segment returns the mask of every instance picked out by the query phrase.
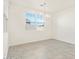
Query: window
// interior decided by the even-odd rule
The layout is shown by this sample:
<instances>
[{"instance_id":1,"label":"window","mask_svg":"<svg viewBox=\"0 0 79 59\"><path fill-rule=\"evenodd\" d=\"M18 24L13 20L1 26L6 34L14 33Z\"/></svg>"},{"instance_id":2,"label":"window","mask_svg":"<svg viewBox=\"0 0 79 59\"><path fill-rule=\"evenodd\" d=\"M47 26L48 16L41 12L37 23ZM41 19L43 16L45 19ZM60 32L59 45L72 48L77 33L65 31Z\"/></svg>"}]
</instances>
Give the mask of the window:
<instances>
[{"instance_id":1,"label":"window","mask_svg":"<svg viewBox=\"0 0 79 59\"><path fill-rule=\"evenodd\" d=\"M30 26L37 27L44 27L44 18L43 14L35 12L30 11L25 14L26 18L26 24L29 24Z\"/></svg>"}]
</instances>

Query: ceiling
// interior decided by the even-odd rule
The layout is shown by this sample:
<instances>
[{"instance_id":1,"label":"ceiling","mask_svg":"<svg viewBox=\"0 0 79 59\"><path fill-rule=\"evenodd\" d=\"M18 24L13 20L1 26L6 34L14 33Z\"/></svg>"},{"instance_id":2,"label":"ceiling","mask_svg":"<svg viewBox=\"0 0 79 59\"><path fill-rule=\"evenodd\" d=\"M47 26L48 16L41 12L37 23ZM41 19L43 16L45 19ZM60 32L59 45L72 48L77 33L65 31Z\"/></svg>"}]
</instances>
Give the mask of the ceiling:
<instances>
[{"instance_id":1,"label":"ceiling","mask_svg":"<svg viewBox=\"0 0 79 59\"><path fill-rule=\"evenodd\" d=\"M42 0L11 0L9 1L10 3L10 7L11 5L16 6L23 7L28 8L26 7L30 8L34 8L40 10L45 10L49 12L56 12L66 8L73 7L74 7L74 5L75 1L73 0L44 0L46 1ZM47 2L48 7L41 7L40 4L44 2Z\"/></svg>"}]
</instances>

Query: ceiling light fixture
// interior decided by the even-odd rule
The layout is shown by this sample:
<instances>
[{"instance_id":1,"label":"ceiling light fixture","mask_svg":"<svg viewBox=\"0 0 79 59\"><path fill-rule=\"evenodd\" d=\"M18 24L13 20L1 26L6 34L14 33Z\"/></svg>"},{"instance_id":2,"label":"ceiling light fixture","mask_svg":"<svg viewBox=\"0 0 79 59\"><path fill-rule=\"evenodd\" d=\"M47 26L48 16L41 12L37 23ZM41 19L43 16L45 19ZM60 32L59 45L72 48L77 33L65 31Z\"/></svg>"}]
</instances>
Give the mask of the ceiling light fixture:
<instances>
[{"instance_id":1,"label":"ceiling light fixture","mask_svg":"<svg viewBox=\"0 0 79 59\"><path fill-rule=\"evenodd\" d=\"M42 7L48 7L48 6L47 2L44 2L39 5Z\"/></svg>"}]
</instances>

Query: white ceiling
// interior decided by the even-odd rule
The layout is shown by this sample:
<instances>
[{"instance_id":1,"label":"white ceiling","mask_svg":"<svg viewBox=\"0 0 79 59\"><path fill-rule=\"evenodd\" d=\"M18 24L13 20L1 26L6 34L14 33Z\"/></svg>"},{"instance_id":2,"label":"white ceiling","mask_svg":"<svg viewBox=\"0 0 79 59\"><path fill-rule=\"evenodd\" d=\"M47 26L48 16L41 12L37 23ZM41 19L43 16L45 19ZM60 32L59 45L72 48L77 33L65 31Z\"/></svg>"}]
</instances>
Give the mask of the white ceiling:
<instances>
[{"instance_id":1,"label":"white ceiling","mask_svg":"<svg viewBox=\"0 0 79 59\"><path fill-rule=\"evenodd\" d=\"M74 8L74 5L75 1L73 0L48 0L46 1L48 4L48 8L46 8L47 11L51 12L55 12L63 9L68 8L73 6ZM44 0L10 0L10 4L14 5L15 6L19 5L17 6L27 7L34 8L42 10L44 10L45 8L44 9L39 5L44 2ZM10 5L10 6L11 6L12 5Z\"/></svg>"}]
</instances>

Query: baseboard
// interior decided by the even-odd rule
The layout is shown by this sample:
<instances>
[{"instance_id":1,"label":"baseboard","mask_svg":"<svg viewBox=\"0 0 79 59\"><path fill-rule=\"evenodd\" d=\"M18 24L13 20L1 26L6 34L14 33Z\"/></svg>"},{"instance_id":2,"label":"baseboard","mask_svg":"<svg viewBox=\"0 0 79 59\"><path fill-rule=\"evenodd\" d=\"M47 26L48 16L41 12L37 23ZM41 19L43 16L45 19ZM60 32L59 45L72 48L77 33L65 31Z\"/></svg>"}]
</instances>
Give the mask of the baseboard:
<instances>
[{"instance_id":1,"label":"baseboard","mask_svg":"<svg viewBox=\"0 0 79 59\"><path fill-rule=\"evenodd\" d=\"M9 48L11 46L15 46L24 44L28 43L37 42L44 40L48 40L52 38L47 38L49 39L46 39L34 40L26 42L21 42L14 44L9 44Z\"/></svg>"}]
</instances>

